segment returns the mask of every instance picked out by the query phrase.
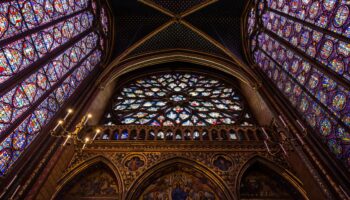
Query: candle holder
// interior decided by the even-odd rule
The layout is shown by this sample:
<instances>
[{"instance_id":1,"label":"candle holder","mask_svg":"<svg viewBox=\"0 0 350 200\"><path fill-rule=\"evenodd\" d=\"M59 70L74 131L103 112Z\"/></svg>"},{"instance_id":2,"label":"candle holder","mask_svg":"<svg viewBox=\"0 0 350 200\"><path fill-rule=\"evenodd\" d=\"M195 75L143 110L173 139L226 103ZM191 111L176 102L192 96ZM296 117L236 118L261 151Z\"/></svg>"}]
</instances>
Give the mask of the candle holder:
<instances>
[{"instance_id":1,"label":"candle holder","mask_svg":"<svg viewBox=\"0 0 350 200\"><path fill-rule=\"evenodd\" d=\"M67 113L63 119L62 120L58 120L57 124L50 132L51 135L55 137L65 138L65 139L62 145L63 146L70 144L71 139L72 140L75 147L75 149L80 149L81 143L82 145L81 151L82 150L86 147L86 145L93 143L100 131L98 128L92 140L88 137L83 138L80 134L85 127L88 121L92 118L92 114L88 114L84 115L80 121L75 127L73 131L69 131L66 123L69 116L73 113L73 109L68 109Z\"/></svg>"},{"instance_id":2,"label":"candle holder","mask_svg":"<svg viewBox=\"0 0 350 200\"><path fill-rule=\"evenodd\" d=\"M276 119L273 119L273 120L270 126L269 130L272 130L272 134L278 138L279 140L274 142L266 131L265 128L261 128L263 133L265 137L264 142L266 148L269 154L273 156L280 153L281 151L286 156L288 156L288 152L286 150L285 146L289 146L292 142L297 140L301 143L302 147L305 143L303 139L307 136L307 131L306 129L299 120L296 120L297 124L299 125L302 130L302 136L298 133L296 133L296 138L292 137L290 137L290 130L282 115L281 114L278 118L281 123L283 126L279 125ZM272 152L270 146L272 146L273 145L278 145L280 148L274 152Z\"/></svg>"},{"instance_id":3,"label":"candle holder","mask_svg":"<svg viewBox=\"0 0 350 200\"><path fill-rule=\"evenodd\" d=\"M278 141L278 142L270 138L274 138L275 137L270 137L268 133L267 132L263 126L261 129L265 137L264 142L265 147L267 151L270 155L274 156L282 152L286 156L288 156L288 154L284 146L286 145L286 140L284 139ZM277 144L280 148L279 149L273 148L273 151L270 147L272 146L276 146ZM269 130L274 130L271 128L269 128Z\"/></svg>"}]
</instances>

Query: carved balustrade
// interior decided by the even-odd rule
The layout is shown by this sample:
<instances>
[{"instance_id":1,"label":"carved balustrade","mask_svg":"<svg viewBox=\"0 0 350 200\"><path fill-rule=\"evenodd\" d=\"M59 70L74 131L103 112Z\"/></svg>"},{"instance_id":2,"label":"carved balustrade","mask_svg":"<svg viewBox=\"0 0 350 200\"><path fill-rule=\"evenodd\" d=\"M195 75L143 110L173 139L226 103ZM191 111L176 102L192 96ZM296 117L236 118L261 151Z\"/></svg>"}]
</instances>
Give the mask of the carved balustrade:
<instances>
[{"instance_id":1,"label":"carved balustrade","mask_svg":"<svg viewBox=\"0 0 350 200\"><path fill-rule=\"evenodd\" d=\"M98 128L100 132L94 140L103 141L130 141L134 140L145 141L163 141L167 140L176 141L196 141L194 140L203 141L264 141L264 136L261 131L260 127L250 126L214 125L216 126L181 126L177 127L171 126L154 126L132 125L114 125L112 126L91 126L85 129L84 134L83 132L84 137L88 137L93 138Z\"/></svg>"}]
</instances>

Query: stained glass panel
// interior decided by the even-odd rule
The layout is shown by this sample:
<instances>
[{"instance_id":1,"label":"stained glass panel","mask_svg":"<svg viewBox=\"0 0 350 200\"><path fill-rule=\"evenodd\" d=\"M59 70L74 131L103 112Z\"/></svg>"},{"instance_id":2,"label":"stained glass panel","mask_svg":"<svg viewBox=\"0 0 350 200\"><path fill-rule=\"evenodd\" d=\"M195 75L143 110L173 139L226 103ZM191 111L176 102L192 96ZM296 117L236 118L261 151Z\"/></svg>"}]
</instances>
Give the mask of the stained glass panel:
<instances>
[{"instance_id":1,"label":"stained glass panel","mask_svg":"<svg viewBox=\"0 0 350 200\"><path fill-rule=\"evenodd\" d=\"M287 42L296 47L305 53L313 59L315 58L322 64L326 67L338 74L342 76L346 79L350 80L350 71L348 67L350 57L350 44L341 40L340 40L316 30L313 30L309 27L301 24L285 17L279 15L273 12L266 12L262 17L264 25L267 29L275 33Z\"/></svg>"},{"instance_id":2,"label":"stained glass panel","mask_svg":"<svg viewBox=\"0 0 350 200\"><path fill-rule=\"evenodd\" d=\"M106 115L106 124L133 124L157 126L202 126L226 124L231 125L235 124L239 125L250 126L255 124L242 97L237 89L225 83L214 78L199 74L179 73L170 74L160 74L138 79L120 89L114 98L112 106L113 119L108 111Z\"/></svg>"},{"instance_id":3,"label":"stained glass panel","mask_svg":"<svg viewBox=\"0 0 350 200\"><path fill-rule=\"evenodd\" d=\"M104 17L96 16L102 14L95 12L98 6L99 10L104 4L100 2L92 8L90 0L9 0L0 2L0 105L0 176L5 175L18 158L28 147L42 129L54 119L56 114L100 62L103 54L99 46L102 39L99 35L108 34L108 25L107 10L103 13ZM92 27L94 21L98 26ZM107 36L103 36L106 41Z\"/></svg>"},{"instance_id":4,"label":"stained glass panel","mask_svg":"<svg viewBox=\"0 0 350 200\"><path fill-rule=\"evenodd\" d=\"M93 63L97 63L100 61L100 57L95 55L100 55L100 51L96 50L77 69L69 76L65 79L61 87L58 88L42 102L28 118L21 123L18 128L9 135L0 145L0 152L5 152L2 158L0 154L0 174L4 174L7 170L27 147L35 137L41 129L43 127L52 119L55 114L67 99L72 95L74 91L87 76L88 76L92 69L88 68L87 65L88 62Z\"/></svg>"},{"instance_id":5,"label":"stained glass panel","mask_svg":"<svg viewBox=\"0 0 350 200\"><path fill-rule=\"evenodd\" d=\"M78 11L86 9L89 1L87 0L76 1L74 5L74 9L70 6L67 0L29 0L31 1L23 0L19 0L17 1L13 0L11 1L7 1L0 3L0 24L4 25L0 27L0 41L7 38L14 36L18 34L53 21L54 20L58 20L68 15L79 12Z\"/></svg>"},{"instance_id":6,"label":"stained glass panel","mask_svg":"<svg viewBox=\"0 0 350 200\"><path fill-rule=\"evenodd\" d=\"M33 105L44 93L55 85L60 78L64 76L65 73L69 72L72 68L76 67L77 63L86 56L90 52L84 53L79 51L81 43L88 43L92 42L91 47L97 45L97 34L92 33L75 44L72 48L67 49L63 54L59 55L56 59L62 62L58 63L64 63L64 59L67 58L66 65L60 65L60 73L48 74L42 69L28 77L19 87L19 91L21 91L24 93L15 93L21 95L17 98L23 101L24 97L28 99L26 105ZM12 122L18 118L26 109L22 107L15 106L19 103L16 101L9 102L7 99L11 99L9 97L13 92L11 91L3 96L5 98L0 98L0 108L5 107L11 113L17 113L12 115L10 120L6 120L6 122L2 124L2 118L8 118L8 115L0 116L0 133L4 132L6 127L5 124L8 124L8 121ZM44 70L45 69L53 65L51 61L48 66L44 66ZM51 80L49 84L47 77L52 77L48 80ZM93 50L88 48L91 52ZM26 107L28 110L29 106ZM93 39L93 41L89 40Z\"/></svg>"},{"instance_id":7,"label":"stained glass panel","mask_svg":"<svg viewBox=\"0 0 350 200\"><path fill-rule=\"evenodd\" d=\"M348 42L350 37L349 30L350 23L348 2L344 0L338 1L333 0L321 1L303 1L267 0L267 7L252 5L247 19L250 24L246 31L250 36L250 49L254 61L291 103L309 125L318 135L331 152L346 165L350 167L350 137L349 133L350 127L350 105L349 101L350 95L349 88L350 72L349 67L350 46ZM252 23L262 19L262 24ZM259 0L255 3L259 4L264 1ZM254 16L250 13L259 13ZM258 32L253 35L254 31Z\"/></svg>"},{"instance_id":8,"label":"stained glass panel","mask_svg":"<svg viewBox=\"0 0 350 200\"><path fill-rule=\"evenodd\" d=\"M54 50L58 47L66 43L75 36L86 30L91 27L93 18L90 12L86 12L53 26L38 32L34 33L27 37L14 42L4 46L2 48L0 56L0 62L3 64L0 69L0 84L5 81L9 79L35 62L42 57L48 54ZM84 26L80 23L75 26L69 21L80 20L84 16L86 16ZM78 30L73 27L81 27L79 26L85 27ZM71 34L66 33L68 30ZM72 28L69 27L71 23Z\"/></svg>"}]
</instances>

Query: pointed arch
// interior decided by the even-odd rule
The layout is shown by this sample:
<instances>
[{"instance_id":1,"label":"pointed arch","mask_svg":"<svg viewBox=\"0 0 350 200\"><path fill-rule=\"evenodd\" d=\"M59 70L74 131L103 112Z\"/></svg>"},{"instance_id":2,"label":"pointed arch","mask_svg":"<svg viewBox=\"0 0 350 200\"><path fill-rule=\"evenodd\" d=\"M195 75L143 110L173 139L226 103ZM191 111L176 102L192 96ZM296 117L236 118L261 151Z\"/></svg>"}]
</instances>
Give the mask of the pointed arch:
<instances>
[{"instance_id":1,"label":"pointed arch","mask_svg":"<svg viewBox=\"0 0 350 200\"><path fill-rule=\"evenodd\" d=\"M228 74L236 77L237 79L253 88L258 88L261 84L258 78L254 76L251 70L229 61L207 54L203 54L196 52L185 50L180 50L176 50L162 51L156 53L150 54L145 55L132 58L120 62L116 60L112 61L110 65L106 68L100 77L97 83L103 87L105 87L113 81L122 75L135 70L159 64L167 63L176 61L181 62L185 62L204 66L216 69Z\"/></svg>"},{"instance_id":2,"label":"pointed arch","mask_svg":"<svg viewBox=\"0 0 350 200\"><path fill-rule=\"evenodd\" d=\"M125 200L130 200L137 199L138 196L142 194L143 185L157 174L164 172L171 167L173 167L176 169L181 169L181 167L186 167L199 173L205 177L211 182L215 184L221 191L220 191L226 199L231 199L235 200L237 199L233 194L228 188L224 181L216 174L208 168L197 162L186 158L179 157L175 157L161 162L152 167L146 171L137 179L133 183L130 187L126 196Z\"/></svg>"},{"instance_id":3,"label":"pointed arch","mask_svg":"<svg viewBox=\"0 0 350 200\"><path fill-rule=\"evenodd\" d=\"M119 199L123 199L123 195L124 187L120 173L118 169L111 160L104 156L100 155L98 155L83 162L78 165L72 169L61 178L58 182L58 186L53 196L52 195L52 199L55 199L57 196L67 184L68 184L82 173L91 167L100 164L102 164L112 171L115 178L116 178L118 186L119 198Z\"/></svg>"},{"instance_id":4,"label":"pointed arch","mask_svg":"<svg viewBox=\"0 0 350 200\"><path fill-rule=\"evenodd\" d=\"M247 171L249 169L256 164L260 164L267 168L267 169L271 170L281 177L302 195L304 199L308 200L309 199L306 194L305 190L302 188L302 184L301 181L290 172L282 167L277 165L277 164L259 156L255 156L251 158L241 167L236 177L236 190L235 192L238 198L240 197L240 191L241 181L243 177Z\"/></svg>"}]
</instances>

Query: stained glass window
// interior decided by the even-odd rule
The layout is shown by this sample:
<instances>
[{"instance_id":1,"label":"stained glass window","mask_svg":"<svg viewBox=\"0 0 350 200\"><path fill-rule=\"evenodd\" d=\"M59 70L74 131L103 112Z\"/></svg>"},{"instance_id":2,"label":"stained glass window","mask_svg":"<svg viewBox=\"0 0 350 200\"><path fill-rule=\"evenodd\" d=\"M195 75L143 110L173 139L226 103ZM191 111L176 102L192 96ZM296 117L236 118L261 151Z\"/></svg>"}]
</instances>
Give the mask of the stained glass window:
<instances>
[{"instance_id":1,"label":"stained glass window","mask_svg":"<svg viewBox=\"0 0 350 200\"><path fill-rule=\"evenodd\" d=\"M250 126L254 125L254 121L242 96L237 88L225 82L218 79L199 74L178 72L174 73L168 73L158 74L137 79L118 89L113 99L112 106L105 115L105 121L106 125L119 124L147 125L156 126L198 126L221 125L235 125Z\"/></svg>"},{"instance_id":2,"label":"stained glass window","mask_svg":"<svg viewBox=\"0 0 350 200\"><path fill-rule=\"evenodd\" d=\"M9 0L0 3L0 141L0 176L5 175L11 167L45 126L54 119L56 113L61 109L63 105L100 62L104 52L101 45L108 35L109 29L107 11L100 1L80 0L76 1L68 0ZM102 8L103 13L96 12L97 8ZM101 24L96 27L92 24ZM104 35L103 39L100 35Z\"/></svg>"},{"instance_id":3,"label":"stained glass window","mask_svg":"<svg viewBox=\"0 0 350 200\"><path fill-rule=\"evenodd\" d=\"M249 24L247 32L250 38L247 45L253 60L270 79L300 113L304 119L333 154L349 168L350 164L350 90L350 28L349 3L345 0L338 1L332 0L323 1L319 0L255 0L251 5L247 19Z\"/></svg>"}]
</instances>

